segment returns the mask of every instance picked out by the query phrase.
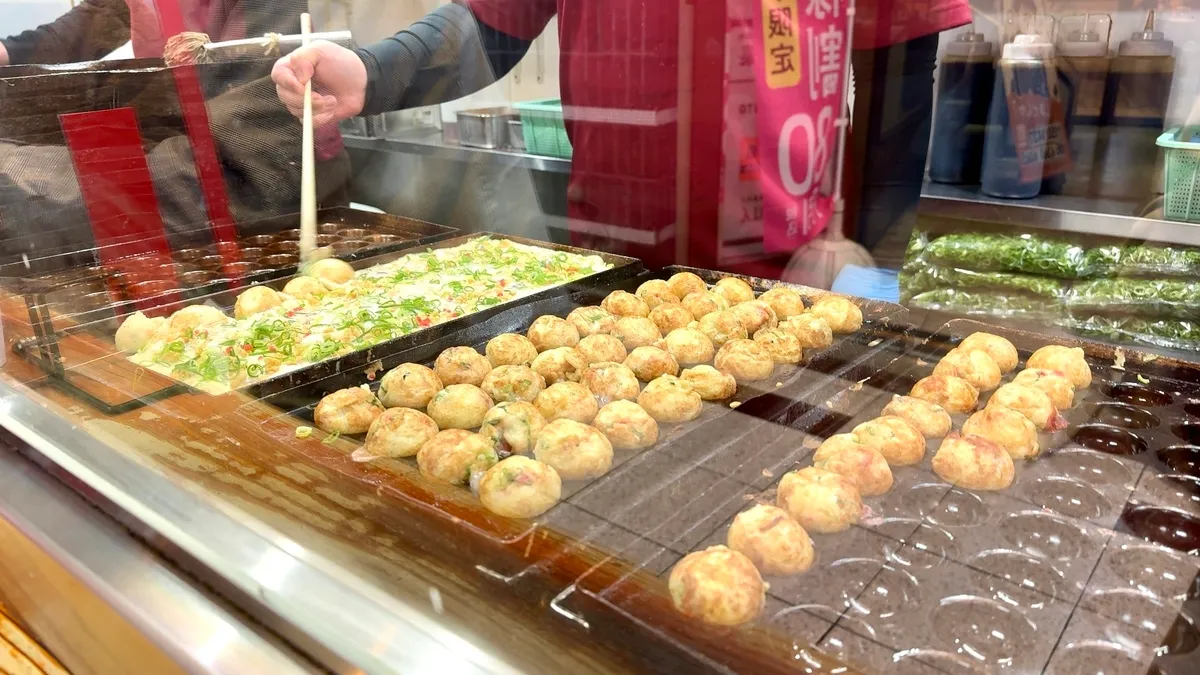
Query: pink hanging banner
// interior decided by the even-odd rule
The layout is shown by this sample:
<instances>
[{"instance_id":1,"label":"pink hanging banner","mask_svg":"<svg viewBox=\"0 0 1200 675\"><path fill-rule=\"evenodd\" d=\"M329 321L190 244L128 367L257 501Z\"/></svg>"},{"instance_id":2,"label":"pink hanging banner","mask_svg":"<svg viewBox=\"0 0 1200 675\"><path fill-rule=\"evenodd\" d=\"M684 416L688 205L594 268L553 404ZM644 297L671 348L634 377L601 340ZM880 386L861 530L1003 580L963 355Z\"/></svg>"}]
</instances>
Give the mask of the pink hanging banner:
<instances>
[{"instance_id":1,"label":"pink hanging banner","mask_svg":"<svg viewBox=\"0 0 1200 675\"><path fill-rule=\"evenodd\" d=\"M836 122L844 86L845 52L848 24L843 0L744 0L758 5L751 34L755 72L757 143L760 188L762 193L763 246L766 252L791 252L822 233L832 213L832 199L821 191L836 148Z\"/></svg>"}]
</instances>

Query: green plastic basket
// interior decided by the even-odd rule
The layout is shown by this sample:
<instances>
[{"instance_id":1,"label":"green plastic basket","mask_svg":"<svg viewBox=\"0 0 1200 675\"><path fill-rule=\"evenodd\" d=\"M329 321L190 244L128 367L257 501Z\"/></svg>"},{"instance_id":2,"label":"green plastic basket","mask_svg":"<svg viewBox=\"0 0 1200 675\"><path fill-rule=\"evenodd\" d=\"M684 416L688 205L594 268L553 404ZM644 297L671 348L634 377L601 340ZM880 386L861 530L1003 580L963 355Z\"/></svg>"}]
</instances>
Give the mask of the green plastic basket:
<instances>
[{"instance_id":1,"label":"green plastic basket","mask_svg":"<svg viewBox=\"0 0 1200 675\"><path fill-rule=\"evenodd\" d=\"M1177 139L1179 128L1172 128L1157 138L1157 145L1164 148L1165 156L1164 189L1164 214L1166 219L1178 221L1200 222L1200 142L1190 142Z\"/></svg>"},{"instance_id":2,"label":"green plastic basket","mask_svg":"<svg viewBox=\"0 0 1200 675\"><path fill-rule=\"evenodd\" d=\"M520 115L525 146L528 153L570 159L573 153L573 149L567 136L564 123L561 99L554 98L514 103L514 106Z\"/></svg>"}]
</instances>

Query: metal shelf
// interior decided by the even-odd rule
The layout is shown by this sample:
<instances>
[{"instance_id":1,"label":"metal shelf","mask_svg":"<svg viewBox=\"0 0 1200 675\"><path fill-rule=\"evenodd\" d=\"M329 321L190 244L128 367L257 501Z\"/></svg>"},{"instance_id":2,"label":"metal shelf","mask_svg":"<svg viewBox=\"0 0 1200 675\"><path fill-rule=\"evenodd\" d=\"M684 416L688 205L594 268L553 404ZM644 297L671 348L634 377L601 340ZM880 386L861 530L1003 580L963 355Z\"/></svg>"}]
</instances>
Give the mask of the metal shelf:
<instances>
[{"instance_id":1,"label":"metal shelf","mask_svg":"<svg viewBox=\"0 0 1200 675\"><path fill-rule=\"evenodd\" d=\"M346 135L344 141L347 147L357 149L422 155L440 159L467 162L488 161L499 165L546 172L570 173L571 160L511 151L507 150L476 148L447 143L443 140L442 131L435 129L421 129L389 133L388 137L370 137Z\"/></svg>"},{"instance_id":2,"label":"metal shelf","mask_svg":"<svg viewBox=\"0 0 1200 675\"><path fill-rule=\"evenodd\" d=\"M1023 230L1031 228L1186 245L1200 246L1200 224L1164 220L1151 217L1138 217L1143 204L1113 200L1044 195L1028 200L1004 200L983 195L977 186L972 187L925 183L918 215L1014 226Z\"/></svg>"}]
</instances>

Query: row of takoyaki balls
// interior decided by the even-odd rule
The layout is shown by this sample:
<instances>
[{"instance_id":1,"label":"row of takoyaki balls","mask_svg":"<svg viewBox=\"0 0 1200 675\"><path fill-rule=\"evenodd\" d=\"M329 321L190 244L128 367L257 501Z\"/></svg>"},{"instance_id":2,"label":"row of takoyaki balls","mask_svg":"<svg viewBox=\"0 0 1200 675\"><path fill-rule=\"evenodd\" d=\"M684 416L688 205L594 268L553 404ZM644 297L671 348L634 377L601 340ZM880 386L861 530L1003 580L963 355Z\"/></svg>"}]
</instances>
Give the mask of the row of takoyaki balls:
<instances>
[{"instance_id":1,"label":"row of takoyaki balls","mask_svg":"<svg viewBox=\"0 0 1200 675\"><path fill-rule=\"evenodd\" d=\"M652 446L659 437L658 425L687 422L700 415L703 400L725 400L735 395L738 383L768 379L778 364L799 364L805 350L831 345L835 322L838 332L862 326L861 311L849 300L832 296L820 300L807 312L801 295L791 288L774 288L755 300L752 287L738 279L722 279L710 292L697 275L682 272L667 280L646 281L635 294L615 290L598 306L578 307L568 317L540 316L524 334L502 334L487 342L484 355L469 346L443 350L431 368L408 362L384 374L376 397L366 386L337 391L321 399L314 412L315 425L329 433L366 434L366 442L354 455L363 461L379 457L415 457L425 477L478 488L485 507L504 516L534 517L555 504L561 492L561 481L598 478L611 468L614 450L636 450Z\"/></svg>"},{"instance_id":2,"label":"row of takoyaki balls","mask_svg":"<svg viewBox=\"0 0 1200 675\"><path fill-rule=\"evenodd\" d=\"M761 610L766 595L761 576L803 573L812 564L814 553L808 532L835 533L853 526L863 513L862 497L883 494L892 487L891 467L913 465L924 459L927 438L944 438L932 461L934 471L946 481L969 489L1003 489L1013 482L1014 460L1032 458L1038 454L1037 430L1055 427L1059 410L1073 406L1075 388L1089 386L1092 374L1081 349L1048 345L1036 351L1012 383L999 386L1003 375L1015 369L1019 360L1015 347L1003 337L976 332L941 359L931 376L918 381L909 396L895 396L883 410L882 416L826 440L815 450L812 466L786 474L777 486L776 505L758 504L733 519L726 544L690 554L674 566L668 582L674 605L684 614L717 625L736 625L752 620ZM996 389L987 406L967 419L960 434L952 434L952 413L969 413L975 409L980 391Z\"/></svg>"}]
</instances>

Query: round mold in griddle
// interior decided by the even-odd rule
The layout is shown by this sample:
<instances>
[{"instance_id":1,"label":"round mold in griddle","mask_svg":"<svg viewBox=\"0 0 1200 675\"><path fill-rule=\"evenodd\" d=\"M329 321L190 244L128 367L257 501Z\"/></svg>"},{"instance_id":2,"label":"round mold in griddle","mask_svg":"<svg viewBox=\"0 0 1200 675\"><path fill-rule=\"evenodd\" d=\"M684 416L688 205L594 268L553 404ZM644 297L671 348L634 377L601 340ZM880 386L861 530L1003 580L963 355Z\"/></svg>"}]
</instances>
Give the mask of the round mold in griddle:
<instances>
[{"instance_id":1,"label":"round mold in griddle","mask_svg":"<svg viewBox=\"0 0 1200 675\"><path fill-rule=\"evenodd\" d=\"M980 525L987 521L991 514L990 507L978 496L972 493L952 488L942 499L935 509L928 514L927 519L930 523L947 527L972 527Z\"/></svg>"},{"instance_id":2,"label":"round mold in griddle","mask_svg":"<svg viewBox=\"0 0 1200 675\"><path fill-rule=\"evenodd\" d=\"M1165 464L1173 471L1179 474L1200 477L1200 446L1179 445L1161 449L1156 453L1159 460Z\"/></svg>"},{"instance_id":3,"label":"round mold in griddle","mask_svg":"<svg viewBox=\"0 0 1200 675\"><path fill-rule=\"evenodd\" d=\"M343 239L351 240L353 239L360 240L364 240L371 234L367 229L361 228L344 228L336 231L336 235Z\"/></svg>"},{"instance_id":4,"label":"round mold in griddle","mask_svg":"<svg viewBox=\"0 0 1200 675\"><path fill-rule=\"evenodd\" d=\"M1145 672L1145 665L1124 647L1116 643L1096 640L1068 644L1056 654L1048 671L1048 675L1124 675Z\"/></svg>"},{"instance_id":5,"label":"round mold in griddle","mask_svg":"<svg viewBox=\"0 0 1200 675\"><path fill-rule=\"evenodd\" d=\"M1181 506L1187 504L1187 509L1197 509L1200 505L1200 478L1181 474L1166 473L1154 476L1146 480L1141 488L1159 503Z\"/></svg>"},{"instance_id":6,"label":"round mold in griddle","mask_svg":"<svg viewBox=\"0 0 1200 675\"><path fill-rule=\"evenodd\" d=\"M1148 447L1146 442L1135 434L1125 429L1105 424L1086 424L1078 427L1071 435L1072 441L1081 446L1109 454L1127 456L1139 454L1146 451Z\"/></svg>"},{"instance_id":7,"label":"round mold in griddle","mask_svg":"<svg viewBox=\"0 0 1200 675\"><path fill-rule=\"evenodd\" d=\"M971 655L986 665L1003 668L1012 666L1018 654L1037 640L1037 627L1020 611L1006 606L994 600L968 595L959 595L943 599L933 611L932 620L934 637L951 651Z\"/></svg>"},{"instance_id":8,"label":"round mold in griddle","mask_svg":"<svg viewBox=\"0 0 1200 675\"><path fill-rule=\"evenodd\" d=\"M210 255L191 261L192 263L203 269L212 270L220 270L224 263L224 259L219 255Z\"/></svg>"},{"instance_id":9,"label":"round mold in griddle","mask_svg":"<svg viewBox=\"0 0 1200 675\"><path fill-rule=\"evenodd\" d=\"M1084 596L1080 606L1089 611L1114 620L1143 632L1152 640L1163 634L1167 626L1158 624L1165 617L1174 617L1176 612L1169 609L1157 597L1136 589L1124 588L1093 591ZM1138 636L1145 640L1145 636Z\"/></svg>"},{"instance_id":10,"label":"round mold in griddle","mask_svg":"<svg viewBox=\"0 0 1200 675\"><path fill-rule=\"evenodd\" d=\"M181 262L193 262L202 258L212 255L212 251L202 248L187 248L174 251L174 255L175 259Z\"/></svg>"},{"instance_id":11,"label":"round mold in griddle","mask_svg":"<svg viewBox=\"0 0 1200 675\"><path fill-rule=\"evenodd\" d=\"M923 523L911 534L905 538L906 547L899 547L889 554L889 558L901 565L923 569L928 569L936 566L948 559L955 559L959 556L960 548L953 534L940 527ZM909 547L927 554L923 556L910 554Z\"/></svg>"},{"instance_id":12,"label":"round mold in griddle","mask_svg":"<svg viewBox=\"0 0 1200 675\"><path fill-rule=\"evenodd\" d=\"M264 248L256 247L244 247L239 250L239 257L244 260L253 260L261 257L267 254Z\"/></svg>"},{"instance_id":13,"label":"round mold in griddle","mask_svg":"<svg viewBox=\"0 0 1200 675\"><path fill-rule=\"evenodd\" d=\"M1193 652L1200 646L1200 631L1198 631L1192 618L1185 614L1179 613L1168 630L1167 634L1162 640L1158 650L1160 655L1181 655Z\"/></svg>"},{"instance_id":14,"label":"round mold in griddle","mask_svg":"<svg viewBox=\"0 0 1200 675\"><path fill-rule=\"evenodd\" d=\"M1093 484L1124 485L1133 480L1132 470L1116 458L1092 450L1080 448L1057 451L1044 457L1038 462L1056 473Z\"/></svg>"},{"instance_id":15,"label":"round mold in griddle","mask_svg":"<svg viewBox=\"0 0 1200 675\"><path fill-rule=\"evenodd\" d=\"M912 614L920 604L920 591L918 582L912 574L892 565L884 565L866 590L854 598L849 599L851 609L864 623L880 622L887 624L894 623L897 619Z\"/></svg>"},{"instance_id":16,"label":"round mold in griddle","mask_svg":"<svg viewBox=\"0 0 1200 675\"><path fill-rule=\"evenodd\" d=\"M1200 419L1200 401L1192 400L1185 404L1183 408L1185 413L1190 417Z\"/></svg>"},{"instance_id":17,"label":"round mold in griddle","mask_svg":"<svg viewBox=\"0 0 1200 675\"><path fill-rule=\"evenodd\" d=\"M1102 388L1103 394L1116 401L1141 407L1162 407L1174 403L1174 397L1168 393L1136 382L1117 382Z\"/></svg>"},{"instance_id":18,"label":"round mold in griddle","mask_svg":"<svg viewBox=\"0 0 1200 675\"><path fill-rule=\"evenodd\" d=\"M1088 418L1097 423L1127 429L1149 429L1162 424L1157 416L1147 410L1123 403L1099 403L1088 406Z\"/></svg>"},{"instance_id":19,"label":"round mold in griddle","mask_svg":"<svg viewBox=\"0 0 1200 675\"><path fill-rule=\"evenodd\" d=\"M896 493L901 502L904 512L919 517L927 516L935 510L942 499L951 487L944 483L919 483L902 492Z\"/></svg>"},{"instance_id":20,"label":"round mold in griddle","mask_svg":"<svg viewBox=\"0 0 1200 675\"><path fill-rule=\"evenodd\" d=\"M1144 505L1133 505L1126 508L1121 515L1121 520L1131 532L1150 541L1187 553L1200 553L1200 519L1186 512L1175 509Z\"/></svg>"},{"instance_id":21,"label":"round mold in griddle","mask_svg":"<svg viewBox=\"0 0 1200 675\"><path fill-rule=\"evenodd\" d=\"M182 287L187 288L193 288L214 282L220 278L220 274L210 270L195 270L179 275L178 279Z\"/></svg>"},{"instance_id":22,"label":"round mold in griddle","mask_svg":"<svg viewBox=\"0 0 1200 675\"><path fill-rule=\"evenodd\" d=\"M1050 476L1040 478L1025 488L1025 495L1034 504L1068 517L1083 519L1100 518L1112 509L1112 503L1096 488L1075 479Z\"/></svg>"},{"instance_id":23,"label":"round mold in griddle","mask_svg":"<svg viewBox=\"0 0 1200 675\"><path fill-rule=\"evenodd\" d=\"M1170 428L1173 434L1187 443L1193 445L1200 445L1200 422L1187 422L1174 425Z\"/></svg>"},{"instance_id":24,"label":"round mold in griddle","mask_svg":"<svg viewBox=\"0 0 1200 675\"><path fill-rule=\"evenodd\" d=\"M300 245L298 241L279 241L266 247L265 250L268 254L291 254L295 255L299 253Z\"/></svg>"},{"instance_id":25,"label":"round mold in griddle","mask_svg":"<svg viewBox=\"0 0 1200 675\"><path fill-rule=\"evenodd\" d=\"M338 230L343 229L343 224L337 223L320 223L317 229L319 234L335 234Z\"/></svg>"},{"instance_id":26,"label":"round mold in griddle","mask_svg":"<svg viewBox=\"0 0 1200 675\"><path fill-rule=\"evenodd\" d=\"M242 278L260 272L263 268L256 262L242 261L228 264L222 268L224 273L234 278Z\"/></svg>"},{"instance_id":27,"label":"round mold in griddle","mask_svg":"<svg viewBox=\"0 0 1200 675\"><path fill-rule=\"evenodd\" d=\"M1116 575L1132 587L1158 597L1182 598L1186 597L1197 573L1197 566L1176 553L1154 545L1126 544L1108 554L1107 564Z\"/></svg>"},{"instance_id":28,"label":"round mold in griddle","mask_svg":"<svg viewBox=\"0 0 1200 675\"><path fill-rule=\"evenodd\" d=\"M1010 545L1031 555L1054 560L1071 560L1081 557L1095 547L1085 530L1067 518L1049 512L1032 510L1009 515L998 523L1000 534Z\"/></svg>"},{"instance_id":29,"label":"round mold in griddle","mask_svg":"<svg viewBox=\"0 0 1200 675\"><path fill-rule=\"evenodd\" d=\"M394 243L400 240L399 235L389 234L372 234L361 238L373 246L379 246Z\"/></svg>"},{"instance_id":30,"label":"round mold in griddle","mask_svg":"<svg viewBox=\"0 0 1200 675\"><path fill-rule=\"evenodd\" d=\"M969 562L972 567L1008 581L1014 585L1027 590L1036 591L1050 597L1062 597L1066 583L1064 573L1052 564L1042 559L1020 552L1003 549L993 549L976 554Z\"/></svg>"},{"instance_id":31,"label":"round mold in griddle","mask_svg":"<svg viewBox=\"0 0 1200 675\"><path fill-rule=\"evenodd\" d=\"M929 649L917 648L895 652L883 675L928 675L931 671L945 675L987 675L988 671L971 662L965 657L947 652Z\"/></svg>"},{"instance_id":32,"label":"round mold in griddle","mask_svg":"<svg viewBox=\"0 0 1200 675\"><path fill-rule=\"evenodd\" d=\"M151 280L147 281L142 281L129 285L129 293L136 298L148 298L168 293L175 290L174 282L162 280Z\"/></svg>"},{"instance_id":33,"label":"round mold in griddle","mask_svg":"<svg viewBox=\"0 0 1200 675\"><path fill-rule=\"evenodd\" d=\"M274 254L262 257L258 259L258 263L262 269L274 270L297 266L299 262L298 256L291 254Z\"/></svg>"},{"instance_id":34,"label":"round mold in griddle","mask_svg":"<svg viewBox=\"0 0 1200 675\"><path fill-rule=\"evenodd\" d=\"M330 246L339 240L339 237L333 234L319 234L316 238L316 243L318 247Z\"/></svg>"},{"instance_id":35,"label":"round mold in griddle","mask_svg":"<svg viewBox=\"0 0 1200 675\"><path fill-rule=\"evenodd\" d=\"M332 245L332 249L335 255L345 255L359 250L368 247L369 243L363 240L348 239L336 242Z\"/></svg>"},{"instance_id":36,"label":"round mold in griddle","mask_svg":"<svg viewBox=\"0 0 1200 675\"><path fill-rule=\"evenodd\" d=\"M278 240L272 235L263 234L245 237L239 240L244 247L252 247L263 248L269 246Z\"/></svg>"},{"instance_id":37,"label":"round mold in griddle","mask_svg":"<svg viewBox=\"0 0 1200 675\"><path fill-rule=\"evenodd\" d=\"M289 241L294 241L298 242L301 237L301 230L297 228L282 231L274 234L274 241L278 242Z\"/></svg>"},{"instance_id":38,"label":"round mold in griddle","mask_svg":"<svg viewBox=\"0 0 1200 675\"><path fill-rule=\"evenodd\" d=\"M853 557L840 559L832 562L825 566L825 573L829 578L828 583L841 590L841 594L846 606L863 591L884 565L881 561L871 558Z\"/></svg>"}]
</instances>

